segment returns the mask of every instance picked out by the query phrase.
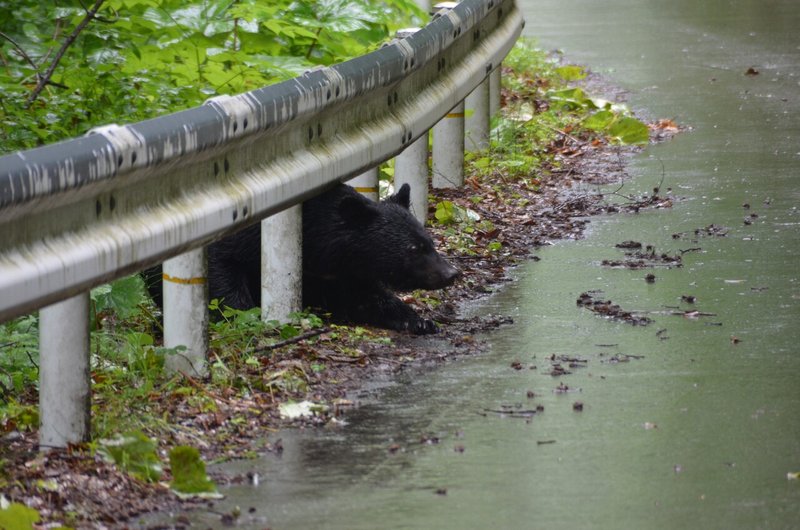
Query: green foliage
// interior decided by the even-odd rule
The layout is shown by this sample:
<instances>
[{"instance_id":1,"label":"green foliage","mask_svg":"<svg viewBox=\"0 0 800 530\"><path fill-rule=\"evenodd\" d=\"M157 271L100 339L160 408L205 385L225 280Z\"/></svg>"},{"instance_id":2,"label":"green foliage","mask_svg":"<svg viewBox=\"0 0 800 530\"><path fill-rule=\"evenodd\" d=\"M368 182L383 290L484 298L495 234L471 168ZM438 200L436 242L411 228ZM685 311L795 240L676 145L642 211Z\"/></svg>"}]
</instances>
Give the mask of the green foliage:
<instances>
[{"instance_id":1,"label":"green foliage","mask_svg":"<svg viewBox=\"0 0 800 530\"><path fill-rule=\"evenodd\" d=\"M573 111L588 108L598 108L593 100L587 96L584 90L578 87L568 87L550 90L548 94L549 99L555 107Z\"/></svg>"},{"instance_id":2,"label":"green foliage","mask_svg":"<svg viewBox=\"0 0 800 530\"><path fill-rule=\"evenodd\" d=\"M533 80L549 80L556 77L556 62L536 46L535 40L522 38L518 40L507 57L503 60L503 64L513 72L512 76L504 76L503 81L513 92L525 93L529 91Z\"/></svg>"},{"instance_id":3,"label":"green foliage","mask_svg":"<svg viewBox=\"0 0 800 530\"><path fill-rule=\"evenodd\" d=\"M393 35L399 28L423 21L426 17L412 0L237 0L212 0L186 2L182 0L107 0L96 15L67 47L40 95L31 101L37 83L56 59L58 52L87 14L80 0L0 0L0 94L0 125L5 137L0 153L23 149L80 135L92 127L105 123L137 121L198 105L210 96L239 93L288 79L315 65L329 65L366 53Z\"/></svg>"},{"instance_id":4,"label":"green foliage","mask_svg":"<svg viewBox=\"0 0 800 530\"><path fill-rule=\"evenodd\" d=\"M209 327L211 339L211 346L215 348L224 349L227 344L235 343L242 343L243 347L249 347L256 343L259 337L265 334L274 332L278 324L277 322L263 322L260 316L261 311L258 307L247 310L238 310L225 306L221 306L220 300L214 299L209 304L210 311L219 313L223 317L218 320L210 322Z\"/></svg>"},{"instance_id":5,"label":"green foliage","mask_svg":"<svg viewBox=\"0 0 800 530\"><path fill-rule=\"evenodd\" d=\"M15 320L0 324L0 404L7 402L13 396L22 397L38 382L38 315L29 315Z\"/></svg>"},{"instance_id":6,"label":"green foliage","mask_svg":"<svg viewBox=\"0 0 800 530\"><path fill-rule=\"evenodd\" d=\"M556 73L563 79L566 81L574 81L583 79L587 77L587 73L583 67L575 65L565 65L555 69Z\"/></svg>"},{"instance_id":7,"label":"green foliage","mask_svg":"<svg viewBox=\"0 0 800 530\"><path fill-rule=\"evenodd\" d=\"M465 160L467 179L471 184L484 188L483 193L501 205L519 199L507 196L497 183L512 179L523 182L528 190L537 191L540 184L539 174L558 167L560 157L571 156L581 149L591 148L595 143L638 144L648 142L648 127L632 116L627 107L589 95L584 88L573 83L588 77L583 67L572 65L559 66L559 59L537 48L531 40L520 39L504 61L503 77L505 101L504 111L493 119L489 152L467 153ZM493 239L495 232L490 222L469 215L470 210L448 201L441 201L436 205L435 222L444 228L445 244L457 253L469 255L502 251L502 242Z\"/></svg>"},{"instance_id":8,"label":"green foliage","mask_svg":"<svg viewBox=\"0 0 800 530\"><path fill-rule=\"evenodd\" d=\"M474 211L460 206L450 201L442 201L436 204L435 218L439 224L444 225L458 223L469 223L481 219Z\"/></svg>"},{"instance_id":9,"label":"green foliage","mask_svg":"<svg viewBox=\"0 0 800 530\"><path fill-rule=\"evenodd\" d=\"M207 475L204 462L202 461L198 449L186 446L177 446L170 451L169 456L170 466L173 479L169 487L180 496L186 496L219 497L214 483Z\"/></svg>"},{"instance_id":10,"label":"green foliage","mask_svg":"<svg viewBox=\"0 0 800 530\"><path fill-rule=\"evenodd\" d=\"M262 321L259 308L241 310L225 307L221 309L219 300L211 300L210 310L220 312L222 318L209 324L210 346L212 353L211 371L212 381L221 386L247 391L253 381L247 377L248 371L260 366L258 359L251 353L264 346L295 337L309 330L321 328L324 322L314 314L302 312L288 314L289 322L280 322L276 320ZM294 370L279 371L279 373L264 383L262 389L278 389L292 392L306 388L304 374L295 374Z\"/></svg>"},{"instance_id":11,"label":"green foliage","mask_svg":"<svg viewBox=\"0 0 800 530\"><path fill-rule=\"evenodd\" d=\"M38 407L31 405L19 403L11 398L0 410L0 432L16 431L32 431L39 428L39 416Z\"/></svg>"},{"instance_id":12,"label":"green foliage","mask_svg":"<svg viewBox=\"0 0 800 530\"><path fill-rule=\"evenodd\" d=\"M323 323L321 319L314 314L302 312L296 312L288 315L289 321L284 323L275 320L265 321L261 320L261 309L257 307L246 310L239 310L228 307L221 308L219 300L213 299L209 306L211 311L220 313L222 318L208 325L211 332L211 347L219 349L225 349L236 344L241 348L248 348L252 347L263 338L269 336L276 336L282 341L296 336L305 330L321 327Z\"/></svg>"},{"instance_id":13,"label":"green foliage","mask_svg":"<svg viewBox=\"0 0 800 530\"><path fill-rule=\"evenodd\" d=\"M435 218L439 224L452 224L457 222L459 211L462 209L450 201L442 201L436 204Z\"/></svg>"},{"instance_id":14,"label":"green foliage","mask_svg":"<svg viewBox=\"0 0 800 530\"><path fill-rule=\"evenodd\" d=\"M98 287L92 290L90 294L90 321L96 330L99 324L98 320L113 313L120 319L128 319L141 313L141 306L147 298L143 280L140 275L135 274Z\"/></svg>"},{"instance_id":15,"label":"green foliage","mask_svg":"<svg viewBox=\"0 0 800 530\"><path fill-rule=\"evenodd\" d=\"M595 110L597 111L585 117L581 123L584 128L597 132L602 133L612 142L624 145L645 144L649 141L649 131L646 124L631 116L629 109L623 105L613 104L602 99L589 97L581 88L572 87L555 90L551 90L548 94L551 102L558 108L585 113Z\"/></svg>"},{"instance_id":16,"label":"green foliage","mask_svg":"<svg viewBox=\"0 0 800 530\"><path fill-rule=\"evenodd\" d=\"M649 140L649 131L646 125L638 119L623 114L619 112L614 112L610 110L602 110L591 115L583 121L583 126L588 129L606 134L613 141L623 145L646 144Z\"/></svg>"},{"instance_id":17,"label":"green foliage","mask_svg":"<svg viewBox=\"0 0 800 530\"><path fill-rule=\"evenodd\" d=\"M4 530L33 530L35 524L40 521L40 516L38 511L23 504L14 502L8 503L3 496L0 508L0 528Z\"/></svg>"},{"instance_id":18,"label":"green foliage","mask_svg":"<svg viewBox=\"0 0 800 530\"><path fill-rule=\"evenodd\" d=\"M162 466L157 453L157 443L139 431L133 431L118 436L112 439L101 440L98 453L108 461L115 463L118 467L135 477L145 481L152 482L159 480L162 472Z\"/></svg>"},{"instance_id":19,"label":"green foliage","mask_svg":"<svg viewBox=\"0 0 800 530\"><path fill-rule=\"evenodd\" d=\"M482 219L478 213L471 209L463 207L450 201L442 201L436 204L435 219L438 224L446 226L444 233L446 246L456 253L464 255L474 255L480 252L488 253L497 252L503 247L499 241L483 241L483 248L478 248L476 236L483 237L496 231L493 223L486 219ZM478 197L474 202L481 202Z\"/></svg>"}]
</instances>

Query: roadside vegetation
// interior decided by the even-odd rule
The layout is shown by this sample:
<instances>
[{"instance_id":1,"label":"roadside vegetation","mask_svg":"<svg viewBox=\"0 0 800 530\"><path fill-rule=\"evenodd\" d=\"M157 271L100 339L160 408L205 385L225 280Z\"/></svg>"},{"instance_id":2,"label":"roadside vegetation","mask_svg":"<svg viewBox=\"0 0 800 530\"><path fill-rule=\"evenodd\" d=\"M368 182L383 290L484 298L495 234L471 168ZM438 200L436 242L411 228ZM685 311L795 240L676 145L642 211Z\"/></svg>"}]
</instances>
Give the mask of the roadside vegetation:
<instances>
[{"instance_id":1,"label":"roadside vegetation","mask_svg":"<svg viewBox=\"0 0 800 530\"><path fill-rule=\"evenodd\" d=\"M373 50L403 27L421 23L429 17L411 0L234 0L185 1L181 0L122 0L66 1L0 0L0 128L3 132L0 155L81 135L92 127L112 123L129 123L196 106L212 96L240 93L294 77L315 66L334 64Z\"/></svg>"},{"instance_id":2,"label":"roadside vegetation","mask_svg":"<svg viewBox=\"0 0 800 530\"><path fill-rule=\"evenodd\" d=\"M32 314L0 325L0 435L4 440L0 462L0 528L9 517L24 529L40 518L78 527L98 517L123 517L162 503L167 494L158 481L171 481L173 491L213 497L216 488L206 475L203 462L252 457L263 451L281 450L262 438L275 427L293 419L319 424L336 422L338 412L352 404L344 396L371 364L399 366L415 358L396 333L329 323L325 315L299 312L287 322L262 322L258 310L238 311L224 307L224 301L211 300L212 309L222 308L223 319L211 324L208 380L163 372L166 356L176 353L161 346L160 316L137 275L92 290L91 299L92 442L70 448L70 458L57 464L73 476L55 480L44 473L46 462L35 454L38 419L38 317ZM334 63L369 51L420 14L413 2L277 1L264 4L253 1L202 3L98 0L99 11L60 58L60 49L88 11L79 5L57 8L36 2L0 2L0 27L5 28L0 51L0 120L6 137L1 150L7 152L75 136L100 123L137 120L195 105L216 94L236 93L295 76L310 65ZM454 259L507 257L516 251L488 211L523 212L543 185L543 175L557 176L564 160L580 149L647 143L650 131L622 105L591 97L581 85L588 73L536 48L531 42L520 41L503 65L503 111L494 120L490 150L467 155L466 185L459 195L433 194L428 224L443 251ZM116 504L97 506L75 495L84 475L96 476L103 465L125 473L126 489ZM443 306L458 303L437 292L414 292L405 301L446 322ZM454 296L469 299L485 288L486 281L467 274ZM149 498L155 493L161 500L133 501L125 495ZM47 68L59 58L61 63L51 74ZM51 453L49 466L60 456Z\"/></svg>"}]
</instances>

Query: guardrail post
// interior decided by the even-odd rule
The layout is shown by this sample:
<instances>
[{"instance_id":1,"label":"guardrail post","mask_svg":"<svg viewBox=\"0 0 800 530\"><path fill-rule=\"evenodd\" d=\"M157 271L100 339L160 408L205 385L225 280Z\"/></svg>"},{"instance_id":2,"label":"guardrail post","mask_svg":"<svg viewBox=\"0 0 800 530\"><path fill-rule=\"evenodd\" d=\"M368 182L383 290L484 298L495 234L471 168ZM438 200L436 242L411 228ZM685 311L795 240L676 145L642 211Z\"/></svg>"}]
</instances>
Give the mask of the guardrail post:
<instances>
[{"instance_id":1,"label":"guardrail post","mask_svg":"<svg viewBox=\"0 0 800 530\"><path fill-rule=\"evenodd\" d=\"M465 128L464 123L465 106L463 99L432 128L433 139L432 154L432 187L439 188L459 187L463 185L464 141ZM456 7L459 2L445 1L434 4L431 11L433 18L439 17L443 13Z\"/></svg>"},{"instance_id":2,"label":"guardrail post","mask_svg":"<svg viewBox=\"0 0 800 530\"><path fill-rule=\"evenodd\" d=\"M428 142L429 134L426 133L411 144L395 158L394 177L394 186L397 191L403 184L408 183L411 189L410 200L410 212L424 225L427 218L428 208Z\"/></svg>"},{"instance_id":3,"label":"guardrail post","mask_svg":"<svg viewBox=\"0 0 800 530\"><path fill-rule=\"evenodd\" d=\"M163 262L163 299L164 347L171 348L183 346L187 349L168 356L166 362L167 369L174 372L180 371L192 376L203 377L207 372L206 358L208 346L207 334L208 318L207 271L206 248L199 248L185 253Z\"/></svg>"},{"instance_id":4,"label":"guardrail post","mask_svg":"<svg viewBox=\"0 0 800 530\"><path fill-rule=\"evenodd\" d=\"M261 314L264 321L275 320L286 322L291 313L300 311L302 307L302 205L296 205L264 219L261 224Z\"/></svg>"},{"instance_id":5,"label":"guardrail post","mask_svg":"<svg viewBox=\"0 0 800 530\"><path fill-rule=\"evenodd\" d=\"M489 131L490 111L489 107L490 93L490 85L489 76L481 82L465 100L465 134L464 138L465 146L465 151L479 151L488 149L489 145Z\"/></svg>"},{"instance_id":6,"label":"guardrail post","mask_svg":"<svg viewBox=\"0 0 800 530\"><path fill-rule=\"evenodd\" d=\"M40 417L39 444L42 449L65 447L70 444L89 440L90 430L90 408L91 394L89 364L89 293L85 292L41 309L39 314L40 354L40 387L39 391Z\"/></svg>"},{"instance_id":7,"label":"guardrail post","mask_svg":"<svg viewBox=\"0 0 800 530\"><path fill-rule=\"evenodd\" d=\"M378 201L379 197L379 168L375 167L355 177L347 182L351 186L357 191L368 198L374 201Z\"/></svg>"},{"instance_id":8,"label":"guardrail post","mask_svg":"<svg viewBox=\"0 0 800 530\"><path fill-rule=\"evenodd\" d=\"M464 143L464 101L458 104L433 127L432 170L432 184L434 188L459 187L463 185Z\"/></svg>"},{"instance_id":9,"label":"guardrail post","mask_svg":"<svg viewBox=\"0 0 800 530\"><path fill-rule=\"evenodd\" d=\"M489 75L490 90L489 91L489 110L490 118L495 116L500 111L501 91L501 66L498 65Z\"/></svg>"},{"instance_id":10,"label":"guardrail post","mask_svg":"<svg viewBox=\"0 0 800 530\"><path fill-rule=\"evenodd\" d=\"M403 184L408 183L411 189L410 200L410 211L423 226L427 218L428 204L428 178L429 130L422 135L395 158L394 175L394 186L397 191ZM396 37L399 39L407 38L421 29L414 27L397 30ZM419 4L427 10L431 4L426 0Z\"/></svg>"}]
</instances>

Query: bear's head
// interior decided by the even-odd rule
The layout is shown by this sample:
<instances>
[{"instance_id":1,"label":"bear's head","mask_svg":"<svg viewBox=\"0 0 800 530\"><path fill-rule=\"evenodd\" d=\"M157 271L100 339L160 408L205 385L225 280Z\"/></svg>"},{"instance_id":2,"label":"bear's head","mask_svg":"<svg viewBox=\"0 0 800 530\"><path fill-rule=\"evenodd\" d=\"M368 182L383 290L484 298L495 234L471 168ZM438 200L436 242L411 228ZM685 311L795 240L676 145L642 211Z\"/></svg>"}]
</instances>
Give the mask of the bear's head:
<instances>
[{"instance_id":1,"label":"bear's head","mask_svg":"<svg viewBox=\"0 0 800 530\"><path fill-rule=\"evenodd\" d=\"M360 243L356 243L359 255L352 258L353 265L361 274L397 290L438 289L452 284L462 273L438 253L430 236L409 210L410 196L410 185L404 184L396 193L378 204L356 194L347 196L339 203L339 214L346 225L357 234Z\"/></svg>"}]
</instances>

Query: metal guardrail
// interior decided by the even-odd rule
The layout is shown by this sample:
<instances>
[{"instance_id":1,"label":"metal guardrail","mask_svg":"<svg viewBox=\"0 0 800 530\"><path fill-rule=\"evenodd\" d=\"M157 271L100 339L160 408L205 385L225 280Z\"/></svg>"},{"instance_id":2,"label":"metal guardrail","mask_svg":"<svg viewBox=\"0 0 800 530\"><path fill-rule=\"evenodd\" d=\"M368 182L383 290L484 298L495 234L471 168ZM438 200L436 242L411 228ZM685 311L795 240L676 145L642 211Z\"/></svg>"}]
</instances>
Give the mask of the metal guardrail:
<instances>
[{"instance_id":1,"label":"metal guardrail","mask_svg":"<svg viewBox=\"0 0 800 530\"><path fill-rule=\"evenodd\" d=\"M103 127L84 137L0 157L0 322L87 292L90 288L200 247L243 226L296 205L337 181L347 180L379 164L427 138L428 130L482 84L488 87L487 76L499 66L521 32L524 21L513 0L467 0L439 12L427 26L372 53L331 67L317 69L291 80L235 96L215 97L202 106L130 125ZM43 318L41 325L86 310L79 303ZM63 403L63 394L41 398ZM82 393L72 401L86 401Z\"/></svg>"},{"instance_id":2,"label":"metal guardrail","mask_svg":"<svg viewBox=\"0 0 800 530\"><path fill-rule=\"evenodd\" d=\"M414 34L367 55L330 67L312 71L298 78L236 96L217 98L200 107L130 125L101 128L94 134L0 158L0 322L159 262L233 231L254 218L262 218L303 200L333 181L353 176L399 153L468 95L506 55L521 30L522 18L512 0L465 0Z\"/></svg>"}]
</instances>

